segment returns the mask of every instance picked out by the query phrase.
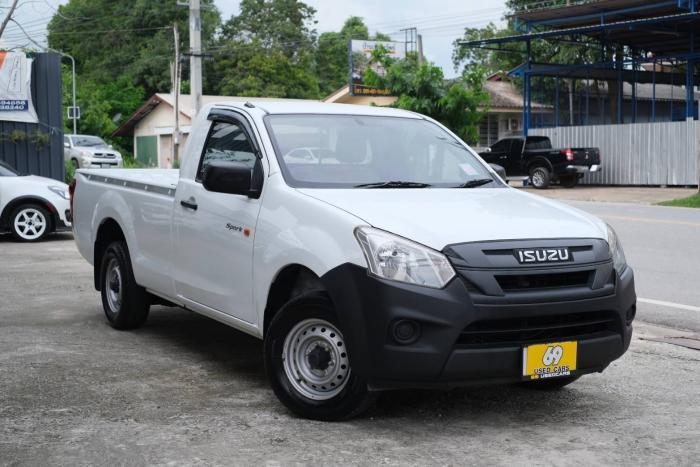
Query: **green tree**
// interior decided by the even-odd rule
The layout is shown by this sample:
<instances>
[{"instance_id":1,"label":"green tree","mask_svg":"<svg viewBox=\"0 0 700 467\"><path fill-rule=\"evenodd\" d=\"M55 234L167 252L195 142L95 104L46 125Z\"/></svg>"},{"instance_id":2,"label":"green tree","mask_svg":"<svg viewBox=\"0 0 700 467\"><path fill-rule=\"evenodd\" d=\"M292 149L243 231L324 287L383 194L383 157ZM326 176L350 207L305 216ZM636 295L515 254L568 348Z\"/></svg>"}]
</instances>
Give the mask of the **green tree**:
<instances>
[{"instance_id":1,"label":"green tree","mask_svg":"<svg viewBox=\"0 0 700 467\"><path fill-rule=\"evenodd\" d=\"M147 95L169 91L171 86L170 67L174 52L172 26L176 22L181 32L181 50L185 50L188 42L188 10L173 1L155 2L151 0L71 0L66 4L60 6L48 25L48 41L50 47L71 55L75 58L77 71L82 81L86 79L98 83L109 83L117 76L128 75L134 85L143 87ZM205 46L213 40L214 33L220 24L219 12L212 5L212 0L205 0L202 12L202 39Z\"/></svg>"},{"instance_id":2,"label":"green tree","mask_svg":"<svg viewBox=\"0 0 700 467\"><path fill-rule=\"evenodd\" d=\"M391 94L397 96L396 107L421 113L431 117L445 125L468 143L472 144L478 142L478 125L485 115L490 95L483 89L484 69L473 67L461 78L451 81L446 81L441 68L431 63L419 64L416 54L410 54L406 59L394 60L388 57L379 47L373 54L371 61L379 61L386 70L386 74L381 76L368 67L365 73L364 82L368 85L390 90Z\"/></svg>"},{"instance_id":3,"label":"green tree","mask_svg":"<svg viewBox=\"0 0 700 467\"><path fill-rule=\"evenodd\" d=\"M76 60L77 82L77 102L81 109L79 132L99 135L129 153L132 143L130 138L112 138L110 134L139 107L147 96L157 92L169 92L171 87L170 64L174 58L174 50L172 25L177 22L181 35L180 50L187 50L188 36L188 10L173 1L155 2L151 0L71 0L60 6L48 25L48 46L73 56ZM202 13L202 35L205 46L211 42L220 23L219 13L212 5L212 0L203 0L205 7ZM71 105L71 74L64 68L64 105ZM72 121L65 119L66 129L72 132ZM205 80L205 90L212 85Z\"/></svg>"},{"instance_id":4,"label":"green tree","mask_svg":"<svg viewBox=\"0 0 700 467\"><path fill-rule=\"evenodd\" d=\"M316 58L319 80L319 85L322 96L327 95L344 85L348 84L349 76L349 44L351 40L391 40L388 36L377 32L374 37L370 37L369 31L362 18L356 16L352 16L347 19L339 32L324 32L319 37Z\"/></svg>"},{"instance_id":5,"label":"green tree","mask_svg":"<svg viewBox=\"0 0 700 467\"><path fill-rule=\"evenodd\" d=\"M318 78L316 73L314 55L316 31L310 27L315 23L314 17L315 9L297 0L242 0L240 13L224 24L212 68L214 80L218 82L218 93L228 95L299 98L319 98Z\"/></svg>"},{"instance_id":6,"label":"green tree","mask_svg":"<svg viewBox=\"0 0 700 467\"><path fill-rule=\"evenodd\" d=\"M81 110L81 118L78 122L79 133L99 135L114 144L127 153L131 152L131 138L117 138L111 137L111 133L142 104L146 96L143 87L134 85L128 76L122 75L117 77L110 83L99 84L90 80L84 80L80 82L80 92L77 98L77 103ZM63 67L63 103L65 107L72 105L71 74L69 68ZM72 120L64 119L65 131L68 133L72 132Z\"/></svg>"}]
</instances>

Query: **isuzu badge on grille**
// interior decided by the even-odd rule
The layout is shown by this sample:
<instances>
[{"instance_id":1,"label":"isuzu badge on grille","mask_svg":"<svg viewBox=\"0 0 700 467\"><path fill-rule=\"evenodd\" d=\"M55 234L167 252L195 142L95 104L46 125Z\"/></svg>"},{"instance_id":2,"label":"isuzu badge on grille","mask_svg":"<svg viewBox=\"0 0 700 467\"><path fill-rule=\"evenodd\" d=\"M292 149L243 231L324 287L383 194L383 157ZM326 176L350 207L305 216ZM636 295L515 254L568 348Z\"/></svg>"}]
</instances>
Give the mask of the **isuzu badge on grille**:
<instances>
[{"instance_id":1,"label":"isuzu badge on grille","mask_svg":"<svg viewBox=\"0 0 700 467\"><path fill-rule=\"evenodd\" d=\"M515 256L519 263L524 264L549 263L566 262L572 261L572 257L567 247L560 247L556 248L544 248L522 249L515 250Z\"/></svg>"}]
</instances>

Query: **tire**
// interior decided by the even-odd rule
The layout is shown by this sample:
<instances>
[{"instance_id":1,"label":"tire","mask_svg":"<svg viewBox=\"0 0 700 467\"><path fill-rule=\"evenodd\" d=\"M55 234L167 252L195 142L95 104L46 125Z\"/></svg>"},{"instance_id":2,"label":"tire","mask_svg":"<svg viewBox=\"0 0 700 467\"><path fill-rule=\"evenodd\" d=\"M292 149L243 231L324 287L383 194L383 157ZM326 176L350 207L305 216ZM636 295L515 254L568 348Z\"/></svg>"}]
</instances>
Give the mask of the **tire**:
<instances>
[{"instance_id":1,"label":"tire","mask_svg":"<svg viewBox=\"0 0 700 467\"><path fill-rule=\"evenodd\" d=\"M26 242L37 242L43 239L52 229L51 216L48 210L44 207L37 204L24 204L15 209L10 218L9 226L13 236L17 241Z\"/></svg>"},{"instance_id":2,"label":"tire","mask_svg":"<svg viewBox=\"0 0 700 467\"><path fill-rule=\"evenodd\" d=\"M101 297L104 311L110 325L116 329L123 330L137 328L144 324L148 316L150 305L149 295L144 288L138 285L135 281L127 246L124 241L115 241L108 246L102 259L100 270Z\"/></svg>"},{"instance_id":3,"label":"tire","mask_svg":"<svg viewBox=\"0 0 700 467\"><path fill-rule=\"evenodd\" d=\"M574 382L580 378L580 374L579 376L562 377L558 378L551 378L531 381L527 381L520 384L522 386L529 389L544 390L558 390Z\"/></svg>"},{"instance_id":4,"label":"tire","mask_svg":"<svg viewBox=\"0 0 700 467\"><path fill-rule=\"evenodd\" d=\"M548 168L543 166L535 166L530 169L530 183L537 189L546 189L550 184L551 178L551 174Z\"/></svg>"},{"instance_id":5,"label":"tire","mask_svg":"<svg viewBox=\"0 0 700 467\"><path fill-rule=\"evenodd\" d=\"M578 175L565 175L567 176L563 176L559 177L560 185L566 188L571 188L575 187L578 183L580 179Z\"/></svg>"},{"instance_id":6,"label":"tire","mask_svg":"<svg viewBox=\"0 0 700 467\"><path fill-rule=\"evenodd\" d=\"M375 401L377 393L369 391L365 380L352 372L349 358L339 326L329 299L323 293L311 293L296 298L285 304L274 317L266 333L264 344L264 355L266 372L276 396L290 410L301 417L325 421L346 420L361 413Z\"/></svg>"},{"instance_id":7,"label":"tire","mask_svg":"<svg viewBox=\"0 0 700 467\"><path fill-rule=\"evenodd\" d=\"M71 162L73 166L76 170L80 168L80 166L78 160L72 157Z\"/></svg>"}]
</instances>

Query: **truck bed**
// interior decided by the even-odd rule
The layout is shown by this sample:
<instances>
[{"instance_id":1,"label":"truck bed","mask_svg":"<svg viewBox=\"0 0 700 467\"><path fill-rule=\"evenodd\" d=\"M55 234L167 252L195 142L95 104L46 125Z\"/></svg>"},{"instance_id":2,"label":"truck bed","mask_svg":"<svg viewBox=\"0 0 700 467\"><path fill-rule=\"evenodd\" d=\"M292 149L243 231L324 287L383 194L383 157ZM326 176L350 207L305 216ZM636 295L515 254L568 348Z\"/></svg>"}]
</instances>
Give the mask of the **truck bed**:
<instances>
[{"instance_id":1,"label":"truck bed","mask_svg":"<svg viewBox=\"0 0 700 467\"><path fill-rule=\"evenodd\" d=\"M78 172L87 176L88 180L111 184L114 185L171 195L177 185L179 177L179 169L79 169Z\"/></svg>"}]
</instances>

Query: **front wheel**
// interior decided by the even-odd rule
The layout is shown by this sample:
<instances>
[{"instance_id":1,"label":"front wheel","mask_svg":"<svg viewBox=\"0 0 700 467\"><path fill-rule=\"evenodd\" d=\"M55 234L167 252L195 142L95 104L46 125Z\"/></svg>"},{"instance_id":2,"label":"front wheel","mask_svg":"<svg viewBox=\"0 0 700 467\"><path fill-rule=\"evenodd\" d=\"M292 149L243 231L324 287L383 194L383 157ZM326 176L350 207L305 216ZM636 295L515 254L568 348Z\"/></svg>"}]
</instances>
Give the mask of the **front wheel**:
<instances>
[{"instance_id":1,"label":"front wheel","mask_svg":"<svg viewBox=\"0 0 700 467\"><path fill-rule=\"evenodd\" d=\"M10 224L13 236L16 240L24 242L36 242L41 240L51 231L50 214L43 206L28 204L17 207L11 216L10 220Z\"/></svg>"},{"instance_id":2,"label":"front wheel","mask_svg":"<svg viewBox=\"0 0 700 467\"><path fill-rule=\"evenodd\" d=\"M551 177L550 171L546 167L540 166L535 166L530 171L530 180L532 185L537 189L544 189L548 187L550 183Z\"/></svg>"},{"instance_id":3,"label":"front wheel","mask_svg":"<svg viewBox=\"0 0 700 467\"><path fill-rule=\"evenodd\" d=\"M347 419L359 414L369 407L375 398L375 393L369 392L365 380L353 372L348 349L328 298L321 294L311 294L294 299L286 304L274 317L265 335L265 361L266 371L274 392L281 402L294 413L306 418L328 421Z\"/></svg>"}]
</instances>

